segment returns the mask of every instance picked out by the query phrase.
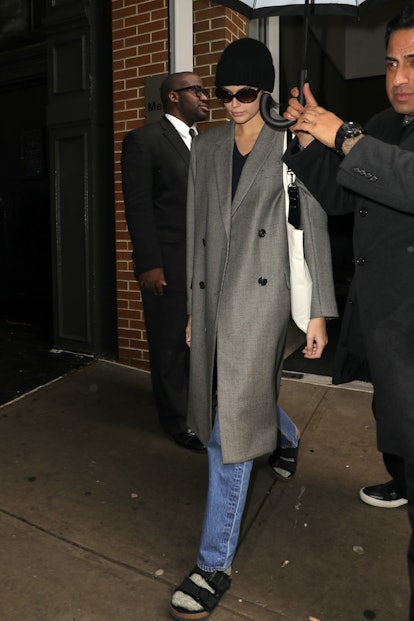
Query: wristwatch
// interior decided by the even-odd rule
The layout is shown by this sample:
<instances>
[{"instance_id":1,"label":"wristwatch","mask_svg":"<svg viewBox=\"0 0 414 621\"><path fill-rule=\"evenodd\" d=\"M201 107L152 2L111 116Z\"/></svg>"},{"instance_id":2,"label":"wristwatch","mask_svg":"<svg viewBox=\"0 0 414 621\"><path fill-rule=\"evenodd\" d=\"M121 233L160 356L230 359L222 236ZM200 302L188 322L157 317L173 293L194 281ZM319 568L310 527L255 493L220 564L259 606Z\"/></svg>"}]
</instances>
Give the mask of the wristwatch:
<instances>
[{"instance_id":1,"label":"wristwatch","mask_svg":"<svg viewBox=\"0 0 414 621\"><path fill-rule=\"evenodd\" d=\"M345 122L338 130L335 139L335 151L340 155L344 155L342 149L343 144L345 140L356 137L362 134L366 134L363 128L359 123L351 122Z\"/></svg>"}]
</instances>

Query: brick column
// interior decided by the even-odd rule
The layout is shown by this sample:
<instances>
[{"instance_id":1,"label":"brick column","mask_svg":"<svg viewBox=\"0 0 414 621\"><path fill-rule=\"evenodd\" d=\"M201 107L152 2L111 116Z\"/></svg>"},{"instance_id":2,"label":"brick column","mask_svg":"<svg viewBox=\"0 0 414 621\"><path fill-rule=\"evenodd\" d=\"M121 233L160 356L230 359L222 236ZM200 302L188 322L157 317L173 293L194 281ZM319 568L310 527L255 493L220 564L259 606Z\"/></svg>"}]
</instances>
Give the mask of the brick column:
<instances>
[{"instance_id":1,"label":"brick column","mask_svg":"<svg viewBox=\"0 0 414 621\"><path fill-rule=\"evenodd\" d=\"M132 250L124 214L120 163L122 140L127 131L145 123L144 81L145 77L169 73L168 58L168 0L112 0L114 133L116 246L119 362L145 370L149 370L149 359L143 314L139 289L133 274L131 258ZM201 76L206 86L213 87L216 62L225 46L235 39L246 36L246 19L235 12L207 0L193 0L194 43L194 71ZM212 87L211 94L211 121L200 126L201 130L225 120L224 109L215 100Z\"/></svg>"}]
</instances>

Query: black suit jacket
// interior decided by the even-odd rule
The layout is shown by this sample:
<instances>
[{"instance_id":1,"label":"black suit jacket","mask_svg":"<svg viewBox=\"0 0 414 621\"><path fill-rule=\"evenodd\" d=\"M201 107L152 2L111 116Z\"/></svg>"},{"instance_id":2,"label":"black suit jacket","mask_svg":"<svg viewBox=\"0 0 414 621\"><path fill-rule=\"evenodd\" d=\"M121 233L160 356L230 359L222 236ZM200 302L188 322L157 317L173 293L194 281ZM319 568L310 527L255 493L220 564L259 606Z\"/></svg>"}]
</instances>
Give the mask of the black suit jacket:
<instances>
[{"instance_id":1,"label":"black suit jacket","mask_svg":"<svg viewBox=\"0 0 414 621\"><path fill-rule=\"evenodd\" d=\"M330 214L354 213L354 234L355 276L345 314L339 345L353 350L359 337L365 350L374 385L377 427L378 446L381 451L399 455L413 462L414 430L414 393L412 386L414 375L414 123L403 129L403 116L389 109L373 117L366 127L368 136L360 141L341 162L334 152L316 141L297 154L292 146L283 158Z\"/></svg>"},{"instance_id":2,"label":"black suit jacket","mask_svg":"<svg viewBox=\"0 0 414 621\"><path fill-rule=\"evenodd\" d=\"M188 171L190 155L189 150L175 128L166 118L162 117L160 121L130 131L124 136L122 154L122 180L126 218L133 246L133 259L135 276L150 269L163 267L169 289L186 290L185 248L186 242L186 204Z\"/></svg>"}]
</instances>

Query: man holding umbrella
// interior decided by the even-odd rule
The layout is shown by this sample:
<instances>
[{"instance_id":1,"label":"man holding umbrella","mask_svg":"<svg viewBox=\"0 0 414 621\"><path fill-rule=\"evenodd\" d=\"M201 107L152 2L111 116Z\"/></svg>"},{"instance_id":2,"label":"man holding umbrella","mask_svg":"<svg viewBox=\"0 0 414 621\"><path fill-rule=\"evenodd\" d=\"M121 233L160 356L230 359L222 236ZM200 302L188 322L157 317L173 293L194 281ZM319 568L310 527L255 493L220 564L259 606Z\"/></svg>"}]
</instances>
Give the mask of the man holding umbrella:
<instances>
[{"instance_id":1,"label":"man holding umbrella","mask_svg":"<svg viewBox=\"0 0 414 621\"><path fill-rule=\"evenodd\" d=\"M355 213L354 237L355 277L350 293L344 323L347 327L345 338L355 332L355 326L359 326L374 386L378 449L385 453L397 456L404 463L410 523L414 532L414 336L414 121L414 2L388 23L386 33L386 91L392 107L373 117L364 129L357 123L343 121L334 114L318 106L307 83L304 88L305 106L299 103L295 88L284 118L296 122L291 128L297 137L284 157L285 161L330 214ZM411 588L410 621L414 621L414 533L412 534L408 555Z\"/></svg>"}]
</instances>

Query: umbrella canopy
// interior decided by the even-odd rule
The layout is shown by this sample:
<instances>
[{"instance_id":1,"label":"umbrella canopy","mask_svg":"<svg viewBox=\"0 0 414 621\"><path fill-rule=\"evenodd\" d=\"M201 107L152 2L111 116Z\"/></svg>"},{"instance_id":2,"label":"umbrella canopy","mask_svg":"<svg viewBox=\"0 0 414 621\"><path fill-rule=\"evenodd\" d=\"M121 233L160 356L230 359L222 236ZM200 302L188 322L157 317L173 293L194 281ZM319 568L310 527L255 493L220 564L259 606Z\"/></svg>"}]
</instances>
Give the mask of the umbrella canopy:
<instances>
[{"instance_id":1,"label":"umbrella canopy","mask_svg":"<svg viewBox=\"0 0 414 621\"><path fill-rule=\"evenodd\" d=\"M341 15L358 17L366 11L371 10L393 0L269 0L213 0L218 4L237 11L249 19L288 15L292 16L297 15L304 17L303 58L298 80L299 92L299 99L303 104L303 95L302 90L307 77L306 60L307 56L308 19L310 14L329 15ZM261 113L267 124L277 127L289 127L293 122L285 120L276 120L271 117L269 110L271 98L269 94L264 93L261 98Z\"/></svg>"},{"instance_id":2,"label":"umbrella canopy","mask_svg":"<svg viewBox=\"0 0 414 621\"><path fill-rule=\"evenodd\" d=\"M305 8L305 0L215 0L217 4L220 4L237 11L249 19L272 16L293 15L303 15ZM357 17L364 12L392 0L309 0L309 9L312 14L327 15L339 14Z\"/></svg>"}]
</instances>

